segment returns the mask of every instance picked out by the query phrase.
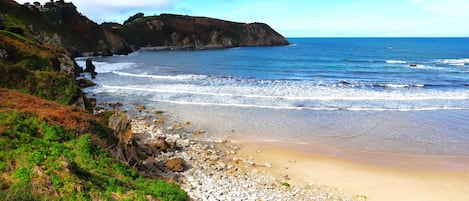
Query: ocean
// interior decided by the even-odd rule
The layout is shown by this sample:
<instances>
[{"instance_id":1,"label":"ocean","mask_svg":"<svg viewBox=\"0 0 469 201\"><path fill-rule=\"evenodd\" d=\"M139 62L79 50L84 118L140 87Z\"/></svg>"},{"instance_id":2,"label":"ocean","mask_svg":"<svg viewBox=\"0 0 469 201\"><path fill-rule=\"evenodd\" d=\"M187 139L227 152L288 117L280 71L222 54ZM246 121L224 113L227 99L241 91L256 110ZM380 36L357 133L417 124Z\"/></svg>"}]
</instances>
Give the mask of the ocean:
<instances>
[{"instance_id":1,"label":"ocean","mask_svg":"<svg viewBox=\"0 0 469 201\"><path fill-rule=\"evenodd\" d=\"M207 130L206 139L216 139L274 141L287 141L306 145L323 144L336 148L374 152L397 153L424 155L469 155L469 38L288 38L292 45L275 47L244 47L227 49L199 50L138 51L126 56L98 57L92 58L98 74L95 87L87 88L85 92L107 102L118 101L130 104L138 103L168 111L174 118L193 122L197 126ZM77 64L84 66L86 58L77 58Z\"/></svg>"}]
</instances>

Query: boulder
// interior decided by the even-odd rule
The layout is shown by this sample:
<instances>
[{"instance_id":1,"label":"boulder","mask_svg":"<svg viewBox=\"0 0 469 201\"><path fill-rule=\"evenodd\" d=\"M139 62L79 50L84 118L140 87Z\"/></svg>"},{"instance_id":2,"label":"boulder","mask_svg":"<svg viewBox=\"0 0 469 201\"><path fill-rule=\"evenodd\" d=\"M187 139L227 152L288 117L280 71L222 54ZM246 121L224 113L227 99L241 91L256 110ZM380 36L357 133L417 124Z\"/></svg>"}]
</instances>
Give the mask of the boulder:
<instances>
[{"instance_id":1,"label":"boulder","mask_svg":"<svg viewBox=\"0 0 469 201\"><path fill-rule=\"evenodd\" d=\"M166 139L159 139L152 145L155 147L160 150L164 152L167 152L169 147L169 144L164 140Z\"/></svg>"},{"instance_id":2,"label":"boulder","mask_svg":"<svg viewBox=\"0 0 469 201\"><path fill-rule=\"evenodd\" d=\"M169 159L165 164L165 167L174 172L182 172L184 169L184 160L176 157L176 158Z\"/></svg>"},{"instance_id":3,"label":"boulder","mask_svg":"<svg viewBox=\"0 0 469 201\"><path fill-rule=\"evenodd\" d=\"M113 129L115 134L116 134L126 129L128 125L128 119L124 112L117 112L116 113L110 116L108 126L112 129Z\"/></svg>"},{"instance_id":4,"label":"boulder","mask_svg":"<svg viewBox=\"0 0 469 201\"><path fill-rule=\"evenodd\" d=\"M140 112L141 112L147 108L143 105L137 104L135 107L135 109L139 111Z\"/></svg>"},{"instance_id":5,"label":"boulder","mask_svg":"<svg viewBox=\"0 0 469 201\"><path fill-rule=\"evenodd\" d=\"M97 84L92 81L85 78L83 78L78 80L77 80L79 87L84 88L94 86Z\"/></svg>"}]
</instances>

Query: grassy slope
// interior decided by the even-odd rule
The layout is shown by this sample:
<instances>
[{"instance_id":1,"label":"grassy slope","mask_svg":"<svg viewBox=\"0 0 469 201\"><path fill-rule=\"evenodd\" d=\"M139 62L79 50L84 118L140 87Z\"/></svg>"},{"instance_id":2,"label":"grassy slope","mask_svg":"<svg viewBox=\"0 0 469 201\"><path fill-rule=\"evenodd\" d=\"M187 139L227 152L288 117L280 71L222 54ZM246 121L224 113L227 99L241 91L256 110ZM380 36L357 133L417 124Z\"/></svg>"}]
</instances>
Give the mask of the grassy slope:
<instances>
[{"instance_id":1,"label":"grassy slope","mask_svg":"<svg viewBox=\"0 0 469 201\"><path fill-rule=\"evenodd\" d=\"M58 57L64 54L61 50L32 40L26 35L21 35L10 32L6 30L0 30L0 49L4 50L7 54L6 58L0 60L0 87L15 89L49 100L55 101L62 104L71 104L81 93L74 81L73 77L69 76L62 72L59 72L60 68L60 63ZM10 25L14 21L7 21Z\"/></svg>"},{"instance_id":2,"label":"grassy slope","mask_svg":"<svg viewBox=\"0 0 469 201\"><path fill-rule=\"evenodd\" d=\"M165 181L145 179L136 172L120 162L114 160L97 144L106 145L105 141L113 141L113 138L95 134L104 126L90 126L90 124L100 124L95 117L71 106L64 106L11 90L0 89L0 200L146 200L151 197L160 200L186 200L186 194L176 185L163 182Z\"/></svg>"}]
</instances>

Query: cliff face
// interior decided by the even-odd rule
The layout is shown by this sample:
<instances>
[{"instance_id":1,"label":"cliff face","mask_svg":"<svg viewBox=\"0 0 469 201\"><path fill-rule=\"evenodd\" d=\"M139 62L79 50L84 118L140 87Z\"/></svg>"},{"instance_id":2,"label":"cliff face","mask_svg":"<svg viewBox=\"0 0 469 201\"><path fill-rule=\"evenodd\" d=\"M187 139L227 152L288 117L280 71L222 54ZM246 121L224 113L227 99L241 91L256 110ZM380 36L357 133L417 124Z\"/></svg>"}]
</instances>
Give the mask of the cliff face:
<instances>
[{"instance_id":1,"label":"cliff face","mask_svg":"<svg viewBox=\"0 0 469 201\"><path fill-rule=\"evenodd\" d=\"M157 16L145 17L140 13L129 18L123 25L115 23L104 23L99 25L80 14L72 3L66 3L62 1L49 2L44 5L36 4L19 5L12 0L0 0L0 28L10 27L10 30L34 38L35 41L48 44L65 49L74 56L89 55L99 55L126 54L143 47L162 46L169 46L173 48L185 48L189 49L208 48L225 48L243 46L262 46L289 45L288 41L282 36L266 24L258 23L239 23L220 20L211 18L164 14Z\"/></svg>"},{"instance_id":2,"label":"cliff face","mask_svg":"<svg viewBox=\"0 0 469 201\"><path fill-rule=\"evenodd\" d=\"M289 43L286 39L267 25L260 23L253 23L249 24L232 22L209 18L166 14L159 15L161 16L141 17L131 17L123 26L119 26L114 29L114 33L120 35L135 49L142 47L159 46L170 46L178 48L225 48L243 46L263 46L288 45Z\"/></svg>"},{"instance_id":3,"label":"cliff face","mask_svg":"<svg viewBox=\"0 0 469 201\"><path fill-rule=\"evenodd\" d=\"M96 55L126 54L131 51L122 38L109 32L101 26L90 20L86 17L80 14L72 3L66 3L62 1L53 2L49 2L44 5L20 5L12 0L0 0L0 12L6 22L3 22L4 26L16 29L24 35L35 40L37 42L49 44L58 48L62 48L70 52L73 56L77 56L83 53L91 52Z\"/></svg>"}]
</instances>

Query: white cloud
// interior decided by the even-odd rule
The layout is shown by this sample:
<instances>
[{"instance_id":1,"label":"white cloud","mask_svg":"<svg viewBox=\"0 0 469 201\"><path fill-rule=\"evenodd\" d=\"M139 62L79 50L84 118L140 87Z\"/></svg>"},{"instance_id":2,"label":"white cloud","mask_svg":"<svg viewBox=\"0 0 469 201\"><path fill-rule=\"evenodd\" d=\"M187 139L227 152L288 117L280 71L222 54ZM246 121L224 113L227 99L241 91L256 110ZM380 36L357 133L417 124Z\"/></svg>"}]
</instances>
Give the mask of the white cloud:
<instances>
[{"instance_id":1,"label":"white cloud","mask_svg":"<svg viewBox=\"0 0 469 201\"><path fill-rule=\"evenodd\" d=\"M154 14L157 12L162 10L166 10L171 8L176 5L177 0L114 0L110 1L94 0L75 0L71 2L77 7L78 11L93 20L97 22L112 21L116 21L121 22L126 19L130 16L138 12L153 12L150 14ZM43 4L51 0L15 0L19 3L32 2L37 1ZM69 0L65 0L65 2L70 2Z\"/></svg>"},{"instance_id":2,"label":"white cloud","mask_svg":"<svg viewBox=\"0 0 469 201\"><path fill-rule=\"evenodd\" d=\"M410 2L420 5L426 10L427 10L435 14L443 16L468 16L469 18L469 10L468 12L469 5L469 1L465 0L410 0Z\"/></svg>"}]
</instances>

